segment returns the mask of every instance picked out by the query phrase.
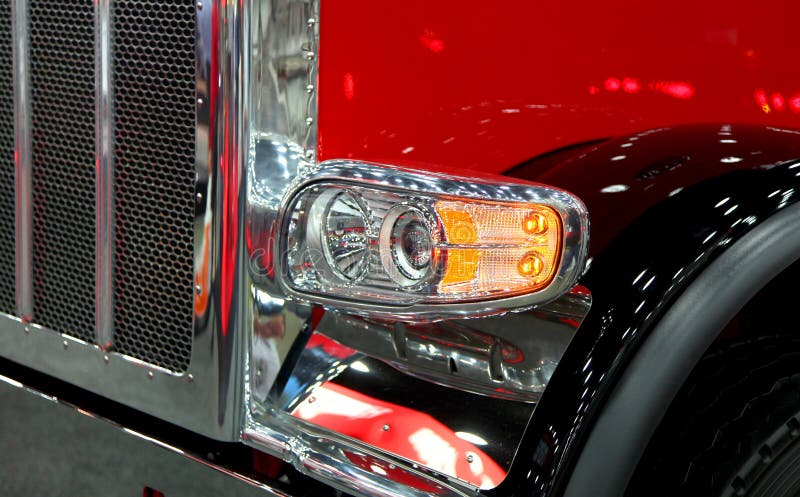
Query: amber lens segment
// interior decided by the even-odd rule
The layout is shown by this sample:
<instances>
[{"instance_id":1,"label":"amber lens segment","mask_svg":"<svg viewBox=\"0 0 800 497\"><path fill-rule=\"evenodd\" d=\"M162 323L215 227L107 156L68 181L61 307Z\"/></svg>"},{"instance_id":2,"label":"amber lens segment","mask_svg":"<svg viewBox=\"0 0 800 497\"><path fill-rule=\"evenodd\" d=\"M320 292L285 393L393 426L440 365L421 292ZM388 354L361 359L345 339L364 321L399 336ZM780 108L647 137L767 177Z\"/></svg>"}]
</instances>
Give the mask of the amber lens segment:
<instances>
[{"instance_id":1,"label":"amber lens segment","mask_svg":"<svg viewBox=\"0 0 800 497\"><path fill-rule=\"evenodd\" d=\"M465 245L474 244L478 239L478 233L477 228L470 214L467 210L462 208L464 204L455 204L457 205L439 208L440 202L437 206L437 210L444 224L448 243L452 245Z\"/></svg>"},{"instance_id":2,"label":"amber lens segment","mask_svg":"<svg viewBox=\"0 0 800 497\"><path fill-rule=\"evenodd\" d=\"M445 233L443 250L446 254L446 261L442 279L439 283L439 292L449 294L461 294L486 297L528 293L543 289L552 282L560 264L561 246L563 239L561 217L553 208L541 204L479 201L448 197L437 202L435 206Z\"/></svg>"},{"instance_id":3,"label":"amber lens segment","mask_svg":"<svg viewBox=\"0 0 800 497\"><path fill-rule=\"evenodd\" d=\"M436 202L436 209L444 226L448 244L454 245L487 244L513 244L530 243L538 245L550 245L557 246L561 241L561 222L559 214L549 206L539 204L458 200L449 198Z\"/></svg>"},{"instance_id":4,"label":"amber lens segment","mask_svg":"<svg viewBox=\"0 0 800 497\"><path fill-rule=\"evenodd\" d=\"M472 282L476 279L480 257L480 251L477 249L452 248L447 250L447 256L444 274L440 283L440 288L445 289Z\"/></svg>"}]
</instances>

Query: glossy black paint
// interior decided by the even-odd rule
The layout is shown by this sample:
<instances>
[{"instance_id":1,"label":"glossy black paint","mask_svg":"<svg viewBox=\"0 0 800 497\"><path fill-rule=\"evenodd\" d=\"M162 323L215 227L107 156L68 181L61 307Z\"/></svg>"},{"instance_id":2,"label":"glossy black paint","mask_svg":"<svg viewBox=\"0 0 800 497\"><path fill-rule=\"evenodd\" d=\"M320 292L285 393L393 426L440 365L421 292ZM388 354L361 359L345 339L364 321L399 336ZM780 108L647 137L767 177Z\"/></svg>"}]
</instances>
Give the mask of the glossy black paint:
<instances>
[{"instance_id":1,"label":"glossy black paint","mask_svg":"<svg viewBox=\"0 0 800 497\"><path fill-rule=\"evenodd\" d=\"M534 413L522 445L507 479L497 488L486 494L501 496L559 495L595 418L625 365L668 307L702 269L730 245L773 214L800 199L800 131L771 128L709 125L654 130L590 147L541 174L535 163L515 168L512 175L561 187L579 195L588 205L592 223L591 265L581 282L593 292L593 308L565 354Z\"/></svg>"}]
</instances>

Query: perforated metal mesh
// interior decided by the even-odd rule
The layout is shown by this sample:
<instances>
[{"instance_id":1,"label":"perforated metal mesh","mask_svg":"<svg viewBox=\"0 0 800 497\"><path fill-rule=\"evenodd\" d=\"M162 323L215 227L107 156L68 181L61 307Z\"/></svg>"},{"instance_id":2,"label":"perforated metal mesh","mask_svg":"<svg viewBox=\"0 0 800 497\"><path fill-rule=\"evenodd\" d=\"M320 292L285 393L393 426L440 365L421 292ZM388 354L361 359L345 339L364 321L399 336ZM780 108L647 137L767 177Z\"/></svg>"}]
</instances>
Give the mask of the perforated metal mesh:
<instances>
[{"instance_id":1,"label":"perforated metal mesh","mask_svg":"<svg viewBox=\"0 0 800 497\"><path fill-rule=\"evenodd\" d=\"M94 26L93 0L31 0L30 5L30 50L34 226L33 232L34 298L34 320L44 326L89 341L94 339L95 238Z\"/></svg>"},{"instance_id":2,"label":"perforated metal mesh","mask_svg":"<svg viewBox=\"0 0 800 497\"><path fill-rule=\"evenodd\" d=\"M14 315L15 299L15 271L14 188L14 146L12 69L12 28L10 2L1 2L0 7L0 312Z\"/></svg>"},{"instance_id":3,"label":"perforated metal mesh","mask_svg":"<svg viewBox=\"0 0 800 497\"><path fill-rule=\"evenodd\" d=\"M118 0L113 3L114 68L116 129L116 269L115 330L116 348L121 352L176 371L187 370L191 350L193 315L193 237L195 158L195 2L191 0L156 1L150 0Z\"/></svg>"}]
</instances>

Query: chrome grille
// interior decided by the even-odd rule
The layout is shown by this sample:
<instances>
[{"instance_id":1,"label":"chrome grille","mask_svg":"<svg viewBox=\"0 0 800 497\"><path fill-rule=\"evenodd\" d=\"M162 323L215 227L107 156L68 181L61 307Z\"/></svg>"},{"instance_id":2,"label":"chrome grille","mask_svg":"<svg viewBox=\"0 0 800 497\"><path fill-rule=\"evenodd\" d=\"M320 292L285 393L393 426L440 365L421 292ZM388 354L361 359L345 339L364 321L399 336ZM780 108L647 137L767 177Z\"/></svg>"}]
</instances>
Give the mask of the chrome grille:
<instances>
[{"instance_id":1,"label":"chrome grille","mask_svg":"<svg viewBox=\"0 0 800 497\"><path fill-rule=\"evenodd\" d=\"M3 2L0 6L0 69L0 119L0 312L13 315L15 306L15 262L14 167L14 142L12 70L12 32L10 2Z\"/></svg>"},{"instance_id":2,"label":"chrome grille","mask_svg":"<svg viewBox=\"0 0 800 497\"><path fill-rule=\"evenodd\" d=\"M98 4L95 0L13 0L27 6L27 79L30 89L32 200L33 324L91 343L97 341L96 300L103 295L97 275L99 237L97 206L105 192L97 178L100 173L98 130L113 129L113 206L114 232L113 323L112 350L175 372L187 371L192 351L194 300L195 125L196 53L196 5L194 1L155 2L140 0L111 1L111 118L98 120L98 68L107 62L99 55ZM14 155L15 142L12 1L0 7L0 127L0 313L16 314L15 262L15 171Z\"/></svg>"},{"instance_id":3,"label":"chrome grille","mask_svg":"<svg viewBox=\"0 0 800 497\"><path fill-rule=\"evenodd\" d=\"M29 3L30 72L32 113L33 217L33 321L46 327L91 342L94 336L95 266L95 228L94 5L92 0L33 0Z\"/></svg>"},{"instance_id":4,"label":"chrome grille","mask_svg":"<svg viewBox=\"0 0 800 497\"><path fill-rule=\"evenodd\" d=\"M195 161L195 1L118 0L113 3L113 41L116 177L116 221L115 334L118 351L176 371L184 371L188 366L191 346L193 279L193 232Z\"/></svg>"}]
</instances>

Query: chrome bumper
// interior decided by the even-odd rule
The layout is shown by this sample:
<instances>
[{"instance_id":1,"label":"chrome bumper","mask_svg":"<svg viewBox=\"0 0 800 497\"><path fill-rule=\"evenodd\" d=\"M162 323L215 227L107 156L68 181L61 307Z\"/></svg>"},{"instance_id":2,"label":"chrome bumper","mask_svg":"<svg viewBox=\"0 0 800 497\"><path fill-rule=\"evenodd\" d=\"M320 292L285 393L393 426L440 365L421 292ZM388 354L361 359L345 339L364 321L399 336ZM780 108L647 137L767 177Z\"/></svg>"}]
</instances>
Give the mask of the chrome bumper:
<instances>
[{"instance_id":1,"label":"chrome bumper","mask_svg":"<svg viewBox=\"0 0 800 497\"><path fill-rule=\"evenodd\" d=\"M93 415L57 399L32 390L13 380L0 376L0 494L5 495L80 495L129 496L142 495L145 486L160 491L167 497L230 496L285 496L285 494L213 465L204 460Z\"/></svg>"}]
</instances>

